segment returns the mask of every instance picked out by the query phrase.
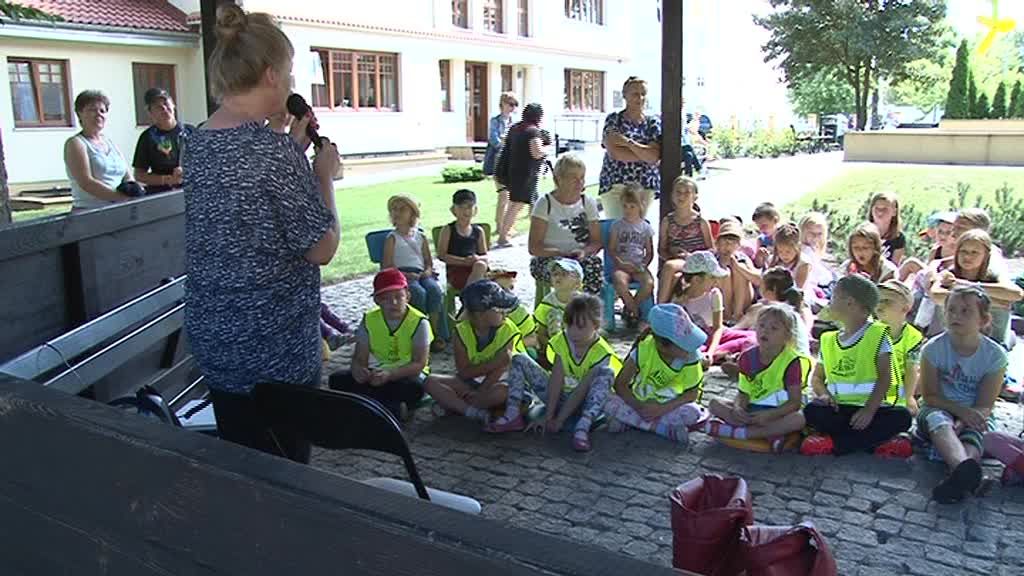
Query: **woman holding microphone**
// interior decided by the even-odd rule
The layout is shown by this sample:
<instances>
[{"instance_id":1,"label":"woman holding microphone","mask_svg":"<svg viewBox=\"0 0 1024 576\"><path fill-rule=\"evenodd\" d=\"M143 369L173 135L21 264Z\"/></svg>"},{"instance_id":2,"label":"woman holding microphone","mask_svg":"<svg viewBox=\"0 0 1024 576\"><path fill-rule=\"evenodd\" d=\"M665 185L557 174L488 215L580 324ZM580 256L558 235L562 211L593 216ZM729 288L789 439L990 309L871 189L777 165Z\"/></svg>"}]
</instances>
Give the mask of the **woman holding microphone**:
<instances>
[{"instance_id":1,"label":"woman holding microphone","mask_svg":"<svg viewBox=\"0 0 1024 576\"><path fill-rule=\"evenodd\" d=\"M313 114L293 120L290 133L279 133L266 124L266 119L283 115L289 94L293 47L268 14L245 14L236 4L222 4L217 11L217 43L207 66L211 88L221 107L190 137L183 160L186 213L187 300L185 324L194 356L210 390L221 438L308 463L310 444L288 430L276 430L274 442L251 397L254 386L262 382L283 382L301 386L319 386L321 362L318 322L320 311L320 266L330 262L339 244L339 227L332 180L340 162L335 147L327 141L311 167L304 150L311 144L306 132Z\"/></svg>"}]
</instances>

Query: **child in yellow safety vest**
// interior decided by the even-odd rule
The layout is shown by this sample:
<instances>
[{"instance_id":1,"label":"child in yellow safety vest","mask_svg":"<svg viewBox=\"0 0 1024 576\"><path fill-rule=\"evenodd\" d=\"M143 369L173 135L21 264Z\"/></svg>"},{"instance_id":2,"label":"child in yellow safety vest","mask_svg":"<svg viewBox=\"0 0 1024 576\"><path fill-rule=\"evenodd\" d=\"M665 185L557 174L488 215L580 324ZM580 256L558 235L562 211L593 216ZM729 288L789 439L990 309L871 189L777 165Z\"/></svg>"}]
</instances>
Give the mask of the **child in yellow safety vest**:
<instances>
[{"instance_id":1,"label":"child in yellow safety vest","mask_svg":"<svg viewBox=\"0 0 1024 576\"><path fill-rule=\"evenodd\" d=\"M712 436L740 439L769 438L772 451L778 453L783 450L786 434L802 430L805 422L801 409L803 402L803 392L811 367L811 358L797 351L796 338L799 331L797 314L792 307L781 303L773 303L761 307L755 326L759 345L742 352L738 360L739 370L738 392L734 401L726 402L712 398L708 408L715 418L705 421L700 430Z\"/></svg>"},{"instance_id":2,"label":"child in yellow safety vest","mask_svg":"<svg viewBox=\"0 0 1024 576\"><path fill-rule=\"evenodd\" d=\"M533 315L528 310L524 304L520 301L516 308L509 312L507 316L516 326L522 337L522 343L525 348L536 348L537 336L536 338L537 325ZM495 269L488 272L488 279L493 280L508 292L514 294L517 272L513 270Z\"/></svg>"},{"instance_id":3,"label":"child in yellow safety vest","mask_svg":"<svg viewBox=\"0 0 1024 576\"><path fill-rule=\"evenodd\" d=\"M703 385L704 368L699 350L706 339L706 333L693 323L683 307L673 303L655 305L648 314L649 328L640 334L615 381L614 388L616 395L610 396L604 409L609 418L609 432L619 432L627 426L654 433L684 445L688 442L688 429L704 418L706 413L700 404Z\"/></svg>"},{"instance_id":4,"label":"child in yellow safety vest","mask_svg":"<svg viewBox=\"0 0 1024 576\"><path fill-rule=\"evenodd\" d=\"M554 367L550 373L527 355L521 354L513 357L509 373L509 391L505 414L488 427L487 431L496 433L520 431L528 427L524 416L519 410L528 388L545 403L546 415L545 420L532 422L529 427L536 427L545 432L556 433L562 429L568 419L579 412L579 418L575 421L572 445L575 450L585 452L591 449L590 430L594 420L601 414L613 382L622 365L611 346L598 332L602 317L602 303L596 296L582 294L574 297L567 306L564 315L564 329L551 340L549 358Z\"/></svg>"},{"instance_id":5,"label":"child in yellow safety vest","mask_svg":"<svg viewBox=\"0 0 1024 576\"><path fill-rule=\"evenodd\" d=\"M539 302L535 303L534 316L537 326L538 363L549 370L552 366L547 357L548 344L551 339L562 331L562 319L566 305L581 289L584 276L583 269L580 263L570 258L559 258L552 261L550 265L551 291Z\"/></svg>"},{"instance_id":6,"label":"child in yellow safety vest","mask_svg":"<svg viewBox=\"0 0 1024 576\"><path fill-rule=\"evenodd\" d=\"M490 418L490 410L505 404L507 397L506 375L511 360L521 346L521 336L515 325L506 315L518 306L518 298L494 282L486 279L467 285L460 294L466 318L456 324L454 347L456 372L454 376L433 374L427 378L425 389L441 407L486 424Z\"/></svg>"},{"instance_id":7,"label":"child in yellow safety vest","mask_svg":"<svg viewBox=\"0 0 1024 576\"><path fill-rule=\"evenodd\" d=\"M374 277L374 300L377 306L365 313L356 333L356 347L349 371L338 372L330 376L329 383L330 388L367 396L379 401L398 418L404 419L423 397L423 382L429 370L429 347L433 336L428 317L410 305L407 278L396 268L387 268ZM371 355L375 363L371 365Z\"/></svg>"},{"instance_id":8,"label":"child in yellow safety vest","mask_svg":"<svg viewBox=\"0 0 1024 576\"><path fill-rule=\"evenodd\" d=\"M913 305L913 297L910 287L897 280L889 280L879 285L880 297L876 317L889 327L892 344L892 381L886 400L890 403L901 406L906 406L912 416L916 417L919 410L917 398L918 364L923 343L925 339L921 331L905 320Z\"/></svg>"},{"instance_id":9,"label":"child in yellow safety vest","mask_svg":"<svg viewBox=\"0 0 1024 576\"><path fill-rule=\"evenodd\" d=\"M831 454L840 455L873 450L879 456L909 457L913 452L908 439L896 436L910 429L911 417L906 407L893 405L886 400L892 379L892 345L888 326L871 318L878 305L879 291L873 282L862 275L856 274L842 277L834 288L829 307L831 315L841 326L840 330L822 333L820 340L820 357L812 377L812 385L816 398L803 409L807 424L820 434L807 437L801 445L801 453L808 455Z\"/></svg>"}]
</instances>

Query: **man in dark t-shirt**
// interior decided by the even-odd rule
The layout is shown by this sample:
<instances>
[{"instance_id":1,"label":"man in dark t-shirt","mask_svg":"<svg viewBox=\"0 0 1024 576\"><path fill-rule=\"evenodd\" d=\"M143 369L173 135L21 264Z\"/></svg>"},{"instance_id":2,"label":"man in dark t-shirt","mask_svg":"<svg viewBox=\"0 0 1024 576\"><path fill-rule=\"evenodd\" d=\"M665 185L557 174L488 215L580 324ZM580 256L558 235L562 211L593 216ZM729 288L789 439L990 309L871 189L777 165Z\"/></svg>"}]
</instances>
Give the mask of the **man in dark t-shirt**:
<instances>
[{"instance_id":1,"label":"man in dark t-shirt","mask_svg":"<svg viewBox=\"0 0 1024 576\"><path fill-rule=\"evenodd\" d=\"M145 184L147 193L162 192L180 187L182 182L182 172L180 166L180 158L182 145L195 128L190 125L179 123L176 118L174 101L166 91L160 88L150 88L143 97L153 124L140 135L134 154L133 163L135 179Z\"/></svg>"}]
</instances>

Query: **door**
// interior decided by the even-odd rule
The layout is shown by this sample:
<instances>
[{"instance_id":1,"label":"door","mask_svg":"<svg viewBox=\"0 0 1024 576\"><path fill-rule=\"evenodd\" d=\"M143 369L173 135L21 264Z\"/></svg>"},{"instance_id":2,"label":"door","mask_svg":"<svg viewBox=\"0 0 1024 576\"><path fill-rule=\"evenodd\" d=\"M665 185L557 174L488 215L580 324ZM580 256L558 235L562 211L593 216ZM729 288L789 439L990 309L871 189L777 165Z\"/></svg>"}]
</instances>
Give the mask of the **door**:
<instances>
[{"instance_id":1,"label":"door","mask_svg":"<svg viewBox=\"0 0 1024 576\"><path fill-rule=\"evenodd\" d=\"M488 68L486 63L466 62L466 94L467 116L467 140L475 142L486 142L488 138L487 130L488 128L487 107L488 98L487 81Z\"/></svg>"}]
</instances>

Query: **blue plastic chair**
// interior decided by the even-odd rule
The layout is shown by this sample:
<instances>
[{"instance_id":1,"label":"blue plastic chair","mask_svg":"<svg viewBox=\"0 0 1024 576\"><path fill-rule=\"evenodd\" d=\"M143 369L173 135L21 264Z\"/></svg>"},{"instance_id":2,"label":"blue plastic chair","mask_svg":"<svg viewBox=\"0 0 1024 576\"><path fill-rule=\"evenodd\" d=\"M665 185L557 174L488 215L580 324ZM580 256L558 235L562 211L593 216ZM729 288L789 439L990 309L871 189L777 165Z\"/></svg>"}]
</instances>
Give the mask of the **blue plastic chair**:
<instances>
[{"instance_id":1,"label":"blue plastic chair","mask_svg":"<svg viewBox=\"0 0 1024 576\"><path fill-rule=\"evenodd\" d=\"M618 298L613 285L613 278L614 264L608 250L612 226L615 220L609 219L600 220L601 228L601 240L603 248L604 278L604 283L602 287L602 298L604 306L605 329L610 332L616 330L615 309L615 303ZM641 319L646 319L647 313L654 304L653 295L641 303ZM635 291L640 289L640 284L632 281L629 285L630 290Z\"/></svg>"},{"instance_id":2,"label":"blue plastic chair","mask_svg":"<svg viewBox=\"0 0 1024 576\"><path fill-rule=\"evenodd\" d=\"M384 229L371 232L366 234L365 240L369 256L372 263L380 264L382 260L385 241L392 229Z\"/></svg>"}]
</instances>

